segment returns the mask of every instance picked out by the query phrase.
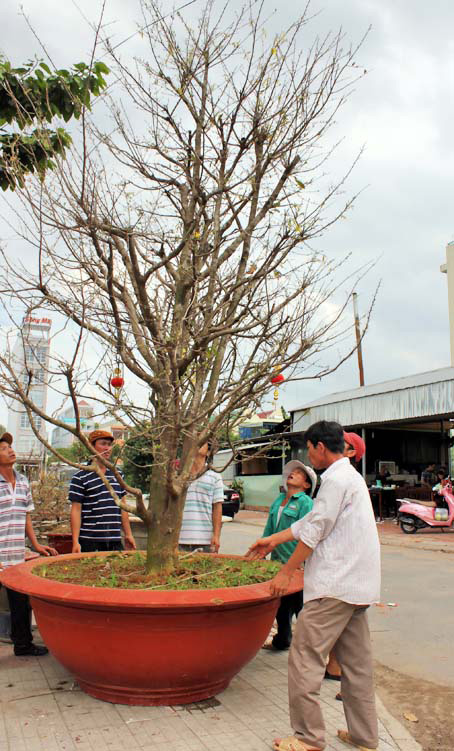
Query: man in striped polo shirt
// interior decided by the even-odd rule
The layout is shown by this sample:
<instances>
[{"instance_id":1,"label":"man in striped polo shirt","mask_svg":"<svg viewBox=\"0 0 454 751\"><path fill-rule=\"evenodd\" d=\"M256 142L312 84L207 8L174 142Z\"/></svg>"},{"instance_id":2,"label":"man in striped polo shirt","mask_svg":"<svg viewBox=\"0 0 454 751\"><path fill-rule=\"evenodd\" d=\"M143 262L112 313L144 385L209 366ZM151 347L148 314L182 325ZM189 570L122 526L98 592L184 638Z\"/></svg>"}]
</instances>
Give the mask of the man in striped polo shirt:
<instances>
[{"instance_id":1,"label":"man in striped polo shirt","mask_svg":"<svg viewBox=\"0 0 454 751\"><path fill-rule=\"evenodd\" d=\"M22 563L25 558L25 536L27 536L36 552L42 555L57 555L57 551L50 547L38 544L31 520L31 512L34 508L32 497L27 479L24 475L17 473L13 466L16 460L16 456L12 446L13 439L11 434L5 432L0 438L0 568ZM11 616L11 636L14 646L15 656L41 656L48 653L48 648L34 644L31 628L31 609L28 596L5 587L9 603Z\"/></svg>"},{"instance_id":2,"label":"man in striped polo shirt","mask_svg":"<svg viewBox=\"0 0 454 751\"><path fill-rule=\"evenodd\" d=\"M123 498L126 492L112 472L95 456L92 461L97 471L90 466L76 473L71 480L68 499L71 503L71 528L73 541L72 553L122 550L121 532L123 527L126 549L137 549L131 530L128 512L118 507L99 474L103 474L109 482L118 497ZM90 433L88 439L93 449L107 460L110 459L114 438L108 431L96 430Z\"/></svg>"},{"instance_id":3,"label":"man in striped polo shirt","mask_svg":"<svg viewBox=\"0 0 454 751\"><path fill-rule=\"evenodd\" d=\"M197 476L206 466L206 471L190 483L187 492L179 541L180 550L189 551L200 549L204 552L218 552L220 545L220 537L222 521L222 503L224 499L224 491L222 477L207 466L207 460L210 450L209 443L205 443L199 450L192 467L192 475Z\"/></svg>"}]
</instances>

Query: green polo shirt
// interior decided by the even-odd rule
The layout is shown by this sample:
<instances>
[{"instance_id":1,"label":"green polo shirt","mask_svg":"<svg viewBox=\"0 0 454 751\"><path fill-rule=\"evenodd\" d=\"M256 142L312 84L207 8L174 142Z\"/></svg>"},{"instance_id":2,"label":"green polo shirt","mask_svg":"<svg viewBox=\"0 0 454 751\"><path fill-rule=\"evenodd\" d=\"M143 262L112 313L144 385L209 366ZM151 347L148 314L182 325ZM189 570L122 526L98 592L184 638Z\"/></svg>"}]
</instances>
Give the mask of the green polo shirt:
<instances>
[{"instance_id":1,"label":"green polo shirt","mask_svg":"<svg viewBox=\"0 0 454 751\"><path fill-rule=\"evenodd\" d=\"M300 519L313 509L313 499L303 492L293 494L282 510L281 516L278 523L278 512L282 502L286 495L285 493L281 493L275 500L270 508L268 519L262 536L267 536L289 528L294 522ZM297 540L293 540L279 545L271 554L271 559L286 563L293 553L297 545Z\"/></svg>"}]
</instances>

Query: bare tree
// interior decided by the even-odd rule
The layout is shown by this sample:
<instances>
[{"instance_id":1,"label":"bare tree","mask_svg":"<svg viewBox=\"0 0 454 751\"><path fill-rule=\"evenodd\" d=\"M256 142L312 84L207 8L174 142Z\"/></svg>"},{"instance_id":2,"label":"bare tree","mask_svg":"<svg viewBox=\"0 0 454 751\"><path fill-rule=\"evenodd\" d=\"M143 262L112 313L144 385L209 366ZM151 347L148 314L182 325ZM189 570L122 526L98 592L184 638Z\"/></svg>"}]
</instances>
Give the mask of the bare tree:
<instances>
[{"instance_id":1,"label":"bare tree","mask_svg":"<svg viewBox=\"0 0 454 751\"><path fill-rule=\"evenodd\" d=\"M86 445L76 405L89 383L98 383L99 405L146 430L154 458L148 511L138 490L126 488L137 496L137 512L148 527L148 569L169 571L174 564L186 491L196 450L220 431L229 430L241 411L258 405L270 388L270 376L282 366L288 379L302 377L324 349L338 340L342 309L327 316L325 305L339 281L336 268L312 250L310 244L351 207L352 198L339 205L345 179L329 186L325 171L331 148L325 138L354 83L362 73L355 64L356 49L345 46L341 35L329 35L306 46L308 12L272 41L266 34L267 24L253 2L233 19L217 0L202 4L201 17L191 26L194 7L164 18L156 0L144 0L145 32L149 43L146 55L126 65L118 51L106 42L122 96L109 102L113 125L108 132L101 131L95 117L84 117L82 135L69 158L43 183L30 179L21 191L23 234L37 251L37 272L3 258L2 289L20 300L27 312L38 307L61 315L77 333L72 357L53 361L48 380L73 400L77 423L69 430ZM25 406L31 420L39 417L49 424L66 426L31 400L29 387L5 353L2 359L2 391ZM105 377L118 363L128 383L141 383L147 397L140 404L124 394L116 401ZM83 356L88 342L96 342L101 359L91 373Z\"/></svg>"}]
</instances>

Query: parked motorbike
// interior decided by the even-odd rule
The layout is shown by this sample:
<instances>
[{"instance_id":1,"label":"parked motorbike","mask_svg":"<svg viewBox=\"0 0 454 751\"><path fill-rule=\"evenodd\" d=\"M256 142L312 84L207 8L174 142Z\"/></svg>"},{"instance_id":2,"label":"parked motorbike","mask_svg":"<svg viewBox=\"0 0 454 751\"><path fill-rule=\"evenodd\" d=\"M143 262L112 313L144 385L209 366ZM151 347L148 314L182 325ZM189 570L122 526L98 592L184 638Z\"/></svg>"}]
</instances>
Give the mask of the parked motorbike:
<instances>
[{"instance_id":1,"label":"parked motorbike","mask_svg":"<svg viewBox=\"0 0 454 751\"><path fill-rule=\"evenodd\" d=\"M428 506L408 499L403 499L399 508L397 517L402 531L407 534L414 534L420 529L427 527L437 528L452 527L454 520L454 496L452 486L449 482L435 496L435 507Z\"/></svg>"}]
</instances>

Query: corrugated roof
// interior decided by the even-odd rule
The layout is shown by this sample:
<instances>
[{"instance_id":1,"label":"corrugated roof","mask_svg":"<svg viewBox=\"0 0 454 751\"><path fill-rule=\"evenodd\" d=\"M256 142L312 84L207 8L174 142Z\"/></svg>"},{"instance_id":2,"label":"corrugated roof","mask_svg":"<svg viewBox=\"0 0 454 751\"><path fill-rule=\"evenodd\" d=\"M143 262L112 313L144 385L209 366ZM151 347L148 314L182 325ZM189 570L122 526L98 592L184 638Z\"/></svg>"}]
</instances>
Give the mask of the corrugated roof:
<instances>
[{"instance_id":1,"label":"corrugated roof","mask_svg":"<svg viewBox=\"0 0 454 751\"><path fill-rule=\"evenodd\" d=\"M413 375L377 383L342 392L336 392L299 407L290 410L292 413L313 407L338 402L397 391L444 381L454 380L454 367L448 367Z\"/></svg>"},{"instance_id":2,"label":"corrugated roof","mask_svg":"<svg viewBox=\"0 0 454 751\"><path fill-rule=\"evenodd\" d=\"M364 425L375 423L393 422L439 416L454 413L454 367L449 367L358 388L350 391L332 394L293 410L293 430L304 430L312 423L323 419L334 420L346 426Z\"/></svg>"}]
</instances>

